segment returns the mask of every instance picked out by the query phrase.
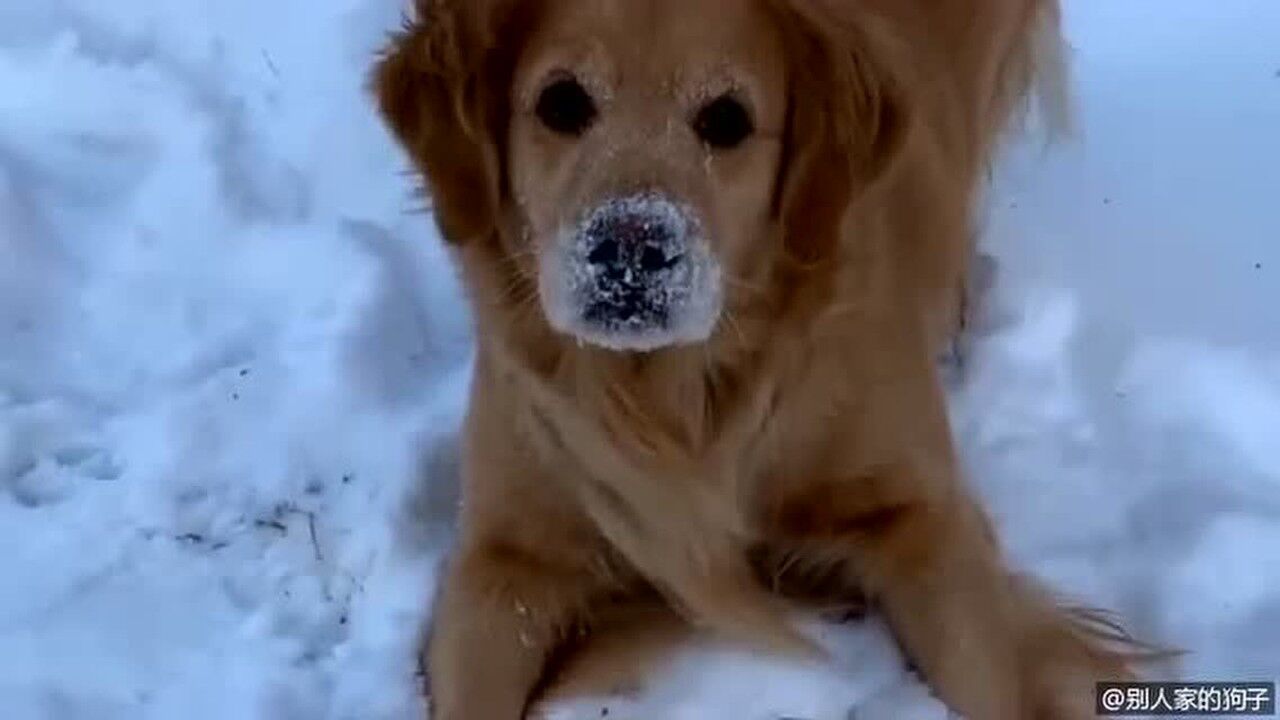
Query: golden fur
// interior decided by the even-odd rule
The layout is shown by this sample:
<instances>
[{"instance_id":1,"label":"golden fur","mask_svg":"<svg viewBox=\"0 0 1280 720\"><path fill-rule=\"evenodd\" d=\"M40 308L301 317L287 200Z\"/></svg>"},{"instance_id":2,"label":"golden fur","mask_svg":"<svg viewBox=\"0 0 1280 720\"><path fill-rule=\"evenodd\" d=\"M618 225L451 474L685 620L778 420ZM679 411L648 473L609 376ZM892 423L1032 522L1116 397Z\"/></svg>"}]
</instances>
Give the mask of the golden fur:
<instances>
[{"instance_id":1,"label":"golden fur","mask_svg":"<svg viewBox=\"0 0 1280 720\"><path fill-rule=\"evenodd\" d=\"M956 329L981 182L998 140L1059 40L1055 0L416 0L416 14L376 68L379 108L427 182L442 233L454 249L475 312L478 352L465 438L461 529L437 603L427 652L432 706L438 720L517 720L543 691L585 690L606 665L673 638L663 609L673 608L692 625L777 652L818 652L784 617L787 597L837 604L865 596L882 610L907 653L949 705L973 719L1092 718L1094 680L1127 677L1132 647L1085 615L1061 609L1041 587L1007 569L989 521L964 484L954 451L935 360ZM581 344L552 330L537 303L537 255L553 229L596 197L648 183L682 195L707 221L729 278L723 317L707 341L645 353L614 352ZM609 98L602 123L587 139L572 143L540 134L527 107L544 72L568 65ZM760 122L756 139L730 153L712 154L680 125L689 97L726 82L752 92Z\"/></svg>"}]
</instances>

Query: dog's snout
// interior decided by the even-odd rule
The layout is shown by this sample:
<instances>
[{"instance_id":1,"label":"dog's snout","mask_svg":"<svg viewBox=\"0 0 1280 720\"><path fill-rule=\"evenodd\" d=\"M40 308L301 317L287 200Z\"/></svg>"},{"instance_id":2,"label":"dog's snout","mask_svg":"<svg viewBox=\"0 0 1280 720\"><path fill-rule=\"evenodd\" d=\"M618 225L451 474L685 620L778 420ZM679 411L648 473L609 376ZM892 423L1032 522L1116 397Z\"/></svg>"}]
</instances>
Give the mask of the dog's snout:
<instances>
[{"instance_id":1,"label":"dog's snout","mask_svg":"<svg viewBox=\"0 0 1280 720\"><path fill-rule=\"evenodd\" d=\"M605 213L593 221L587 230L592 246L585 259L609 280L630 284L643 283L645 276L671 269L682 260L684 252L680 229L667 219L639 212Z\"/></svg>"},{"instance_id":2,"label":"dog's snout","mask_svg":"<svg viewBox=\"0 0 1280 720\"><path fill-rule=\"evenodd\" d=\"M671 219L653 210L612 208L594 219L590 232L598 236L611 238L621 243L638 246L667 244L671 242L677 231Z\"/></svg>"},{"instance_id":3,"label":"dog's snout","mask_svg":"<svg viewBox=\"0 0 1280 720\"><path fill-rule=\"evenodd\" d=\"M608 348L636 350L657 348L667 344L703 339L713 330L720 306L719 268L703 233L700 221L690 208L660 193L651 192L607 199L591 207L563 236L559 252L547 256L559 262L548 267L540 282L546 298L550 298L548 313L553 325Z\"/></svg>"}]
</instances>

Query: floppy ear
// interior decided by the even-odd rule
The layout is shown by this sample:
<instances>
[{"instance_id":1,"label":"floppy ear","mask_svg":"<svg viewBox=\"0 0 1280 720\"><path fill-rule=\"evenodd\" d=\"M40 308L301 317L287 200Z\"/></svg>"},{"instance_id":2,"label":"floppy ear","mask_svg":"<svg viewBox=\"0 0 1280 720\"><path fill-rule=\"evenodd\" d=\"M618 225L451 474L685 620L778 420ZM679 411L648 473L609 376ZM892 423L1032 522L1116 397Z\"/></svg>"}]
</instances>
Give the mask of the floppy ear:
<instances>
[{"instance_id":1,"label":"floppy ear","mask_svg":"<svg viewBox=\"0 0 1280 720\"><path fill-rule=\"evenodd\" d=\"M829 0L782 0L780 11L791 60L789 111L782 170L776 198L776 212L783 227L788 255L803 264L812 264L829 255L839 241L841 222L852 203L888 171L906 143L913 115L903 80L895 73L894 52L886 32L866 13L841 7Z\"/></svg>"},{"instance_id":2,"label":"floppy ear","mask_svg":"<svg viewBox=\"0 0 1280 720\"><path fill-rule=\"evenodd\" d=\"M454 244L493 231L504 191L502 153L508 111L506 93L510 81L512 48L498 41L498 20L504 17L505 3L492 0L417 0L416 15L393 39L373 72L373 87L381 115L425 179L443 237Z\"/></svg>"}]
</instances>

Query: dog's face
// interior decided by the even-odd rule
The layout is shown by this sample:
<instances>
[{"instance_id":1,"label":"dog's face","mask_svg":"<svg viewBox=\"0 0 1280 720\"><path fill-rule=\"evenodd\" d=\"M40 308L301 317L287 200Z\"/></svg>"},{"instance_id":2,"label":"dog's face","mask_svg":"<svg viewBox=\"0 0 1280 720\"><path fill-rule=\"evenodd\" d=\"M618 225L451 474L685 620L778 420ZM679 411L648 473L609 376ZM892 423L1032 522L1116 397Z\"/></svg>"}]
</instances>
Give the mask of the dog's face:
<instances>
[{"instance_id":1,"label":"dog's face","mask_svg":"<svg viewBox=\"0 0 1280 720\"><path fill-rule=\"evenodd\" d=\"M541 17L517 62L512 84L509 146L511 194L528 227L527 270L535 275L545 316L556 329L591 343L620 350L644 350L706 339L717 325L726 290L745 269L739 267L768 237L786 113L786 62L779 37L760 6L741 0L651 0L644 2L566 0Z\"/></svg>"},{"instance_id":2,"label":"dog's face","mask_svg":"<svg viewBox=\"0 0 1280 720\"><path fill-rule=\"evenodd\" d=\"M857 25L820 8L836 6L817 0L418 0L418 22L393 45L376 78L381 110L427 178L445 236L457 244L483 237L500 248L506 278L497 285L525 284L536 294L547 324L575 340L619 351L645 351L707 340L740 294L759 290L773 265L787 253L810 261L833 243L855 185L873 175L897 137L896 106L864 48L856 46Z\"/></svg>"}]
</instances>

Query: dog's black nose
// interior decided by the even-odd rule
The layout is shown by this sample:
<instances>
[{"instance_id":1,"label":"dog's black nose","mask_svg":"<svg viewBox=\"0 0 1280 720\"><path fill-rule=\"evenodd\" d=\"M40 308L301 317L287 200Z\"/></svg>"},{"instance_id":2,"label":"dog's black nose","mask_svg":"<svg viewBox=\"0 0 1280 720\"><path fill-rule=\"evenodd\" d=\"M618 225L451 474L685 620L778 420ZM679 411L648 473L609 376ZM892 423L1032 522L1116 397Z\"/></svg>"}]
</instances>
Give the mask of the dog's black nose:
<instances>
[{"instance_id":1,"label":"dog's black nose","mask_svg":"<svg viewBox=\"0 0 1280 720\"><path fill-rule=\"evenodd\" d=\"M640 286L648 282L647 278L675 266L682 258L683 254L677 229L663 219L644 213L607 213L594 220L586 233L593 243L586 259L590 264L600 270L606 279L627 285Z\"/></svg>"},{"instance_id":2,"label":"dog's black nose","mask_svg":"<svg viewBox=\"0 0 1280 720\"><path fill-rule=\"evenodd\" d=\"M621 252L619 242L612 237L607 236L600 239L595 247L589 254L587 259L592 265L604 268L610 268L620 264Z\"/></svg>"}]
</instances>

